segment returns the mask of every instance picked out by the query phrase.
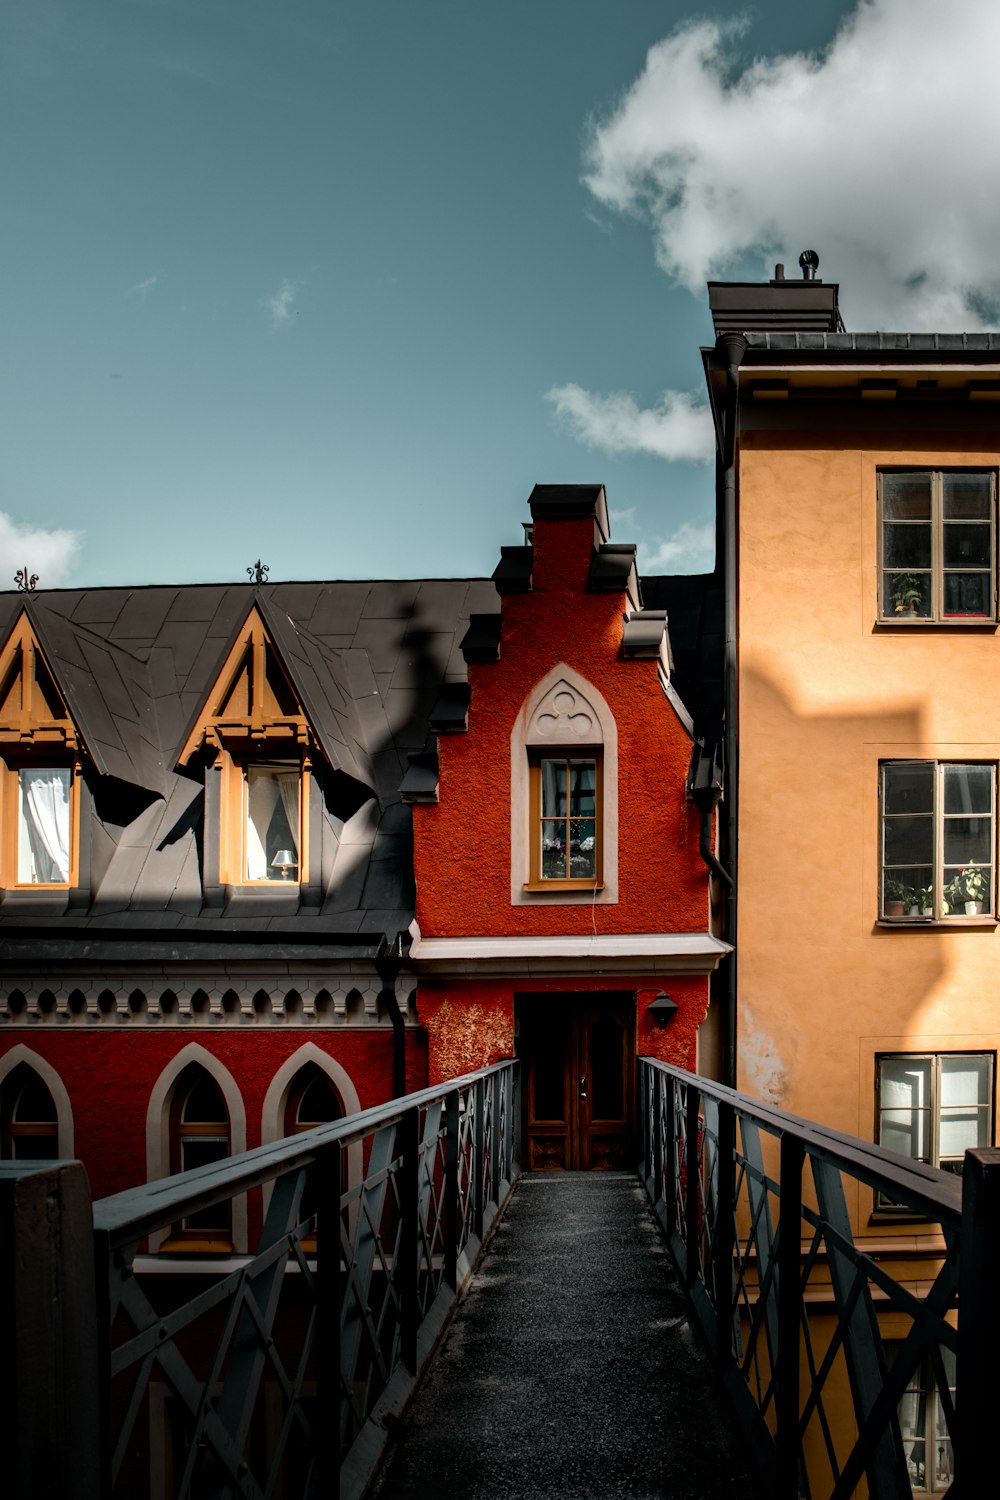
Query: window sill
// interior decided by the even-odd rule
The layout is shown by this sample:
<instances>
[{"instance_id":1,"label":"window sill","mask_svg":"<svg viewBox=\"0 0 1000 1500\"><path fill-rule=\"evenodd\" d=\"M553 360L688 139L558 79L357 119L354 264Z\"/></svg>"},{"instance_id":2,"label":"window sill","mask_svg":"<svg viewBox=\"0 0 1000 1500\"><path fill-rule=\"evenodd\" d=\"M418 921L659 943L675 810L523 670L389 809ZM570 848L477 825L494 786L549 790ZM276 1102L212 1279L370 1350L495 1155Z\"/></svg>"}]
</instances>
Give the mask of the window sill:
<instances>
[{"instance_id":1,"label":"window sill","mask_svg":"<svg viewBox=\"0 0 1000 1500\"><path fill-rule=\"evenodd\" d=\"M604 882L599 880L542 880L525 882L521 889L526 893L567 892L595 893L604 890Z\"/></svg>"},{"instance_id":2,"label":"window sill","mask_svg":"<svg viewBox=\"0 0 1000 1500\"><path fill-rule=\"evenodd\" d=\"M973 617L967 618L957 617L939 620L916 617L907 619L899 618L876 619L873 629L877 632L886 632L907 631L915 629L924 631L949 632L953 630L974 630L986 633L993 633L997 632L998 622L996 618Z\"/></svg>"},{"instance_id":3,"label":"window sill","mask_svg":"<svg viewBox=\"0 0 1000 1500\"><path fill-rule=\"evenodd\" d=\"M235 1248L232 1239L186 1236L169 1238L160 1245L158 1253L177 1256L232 1255Z\"/></svg>"},{"instance_id":4,"label":"window sill","mask_svg":"<svg viewBox=\"0 0 1000 1500\"><path fill-rule=\"evenodd\" d=\"M875 923L876 928L884 930L902 929L910 931L924 929L944 930L951 929L972 929L991 930L1000 925L1000 919L993 915L981 914L981 915L935 918L931 917L923 918L918 917L878 918Z\"/></svg>"}]
</instances>

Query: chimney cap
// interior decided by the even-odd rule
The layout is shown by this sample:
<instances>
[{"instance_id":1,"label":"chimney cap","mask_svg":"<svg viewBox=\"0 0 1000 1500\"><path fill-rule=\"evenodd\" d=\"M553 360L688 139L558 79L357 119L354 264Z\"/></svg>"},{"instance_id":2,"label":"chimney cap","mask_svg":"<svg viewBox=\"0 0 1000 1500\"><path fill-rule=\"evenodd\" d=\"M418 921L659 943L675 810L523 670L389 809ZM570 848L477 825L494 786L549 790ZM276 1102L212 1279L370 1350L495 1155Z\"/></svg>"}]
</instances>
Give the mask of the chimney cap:
<instances>
[{"instance_id":1,"label":"chimney cap","mask_svg":"<svg viewBox=\"0 0 1000 1500\"><path fill-rule=\"evenodd\" d=\"M816 280L816 272L819 266L819 257L816 251L811 249L806 249L799 255L799 265L802 270L803 280Z\"/></svg>"}]
</instances>

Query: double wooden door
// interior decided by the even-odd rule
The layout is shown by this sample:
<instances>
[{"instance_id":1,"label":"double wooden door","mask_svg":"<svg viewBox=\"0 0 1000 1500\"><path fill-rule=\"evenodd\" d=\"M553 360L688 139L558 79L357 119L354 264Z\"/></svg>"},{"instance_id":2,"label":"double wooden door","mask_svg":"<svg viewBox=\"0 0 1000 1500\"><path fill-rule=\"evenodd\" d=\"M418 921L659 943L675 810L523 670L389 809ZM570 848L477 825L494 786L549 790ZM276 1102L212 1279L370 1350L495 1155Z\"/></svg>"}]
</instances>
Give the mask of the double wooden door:
<instances>
[{"instance_id":1,"label":"double wooden door","mask_svg":"<svg viewBox=\"0 0 1000 1500\"><path fill-rule=\"evenodd\" d=\"M524 1164L528 1170L604 1170L632 1167L631 1129L634 1064L634 996L622 994L550 995L518 996L519 1051L522 1061L522 1128Z\"/></svg>"}]
</instances>

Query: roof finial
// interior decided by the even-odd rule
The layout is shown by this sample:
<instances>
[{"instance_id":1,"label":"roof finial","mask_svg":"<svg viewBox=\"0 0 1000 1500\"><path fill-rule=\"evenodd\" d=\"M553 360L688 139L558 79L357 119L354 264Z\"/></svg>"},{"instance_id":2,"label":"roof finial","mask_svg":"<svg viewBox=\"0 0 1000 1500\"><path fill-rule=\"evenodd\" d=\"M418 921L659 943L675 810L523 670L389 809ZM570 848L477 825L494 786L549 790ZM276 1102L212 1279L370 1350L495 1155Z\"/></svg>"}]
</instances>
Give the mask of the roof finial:
<instances>
[{"instance_id":1,"label":"roof finial","mask_svg":"<svg viewBox=\"0 0 1000 1500\"><path fill-rule=\"evenodd\" d=\"M18 590L24 592L35 591L39 578L37 574L30 573L27 567L18 570L14 576L14 580Z\"/></svg>"},{"instance_id":2,"label":"roof finial","mask_svg":"<svg viewBox=\"0 0 1000 1500\"><path fill-rule=\"evenodd\" d=\"M254 564L246 569L248 576L254 583L259 585L268 581L269 565L264 564L258 559Z\"/></svg>"}]
</instances>

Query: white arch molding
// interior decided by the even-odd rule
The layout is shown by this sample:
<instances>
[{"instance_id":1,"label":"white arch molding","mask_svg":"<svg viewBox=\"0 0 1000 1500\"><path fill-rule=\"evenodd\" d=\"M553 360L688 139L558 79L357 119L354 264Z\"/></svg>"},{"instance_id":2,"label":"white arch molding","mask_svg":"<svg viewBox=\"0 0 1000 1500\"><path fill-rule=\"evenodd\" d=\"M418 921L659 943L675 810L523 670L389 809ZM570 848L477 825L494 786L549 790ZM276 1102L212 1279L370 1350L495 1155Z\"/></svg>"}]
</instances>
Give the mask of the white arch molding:
<instances>
[{"instance_id":1,"label":"white arch molding","mask_svg":"<svg viewBox=\"0 0 1000 1500\"><path fill-rule=\"evenodd\" d=\"M261 1134L262 1145L284 1138L284 1118L289 1095L296 1078L306 1064L313 1063L327 1076L342 1101L345 1115L360 1112L360 1099L350 1076L338 1061L312 1041L305 1041L277 1070L268 1088L262 1107ZM361 1182L363 1162L363 1143L359 1141L347 1147L347 1181L342 1188ZM270 1183L264 1187L265 1209L269 1200L271 1188Z\"/></svg>"},{"instance_id":2,"label":"white arch molding","mask_svg":"<svg viewBox=\"0 0 1000 1500\"><path fill-rule=\"evenodd\" d=\"M510 879L512 905L559 904L618 904L618 738L615 717L598 689L566 663L559 663L545 674L526 697L513 724L510 743L511 771ZM603 889L595 893L578 891L524 892L530 869L530 806L528 750L547 747L603 750Z\"/></svg>"},{"instance_id":3,"label":"white arch molding","mask_svg":"<svg viewBox=\"0 0 1000 1500\"><path fill-rule=\"evenodd\" d=\"M198 1042L190 1042L183 1047L163 1069L152 1090L147 1111L146 1134L147 1158L147 1180L151 1182L170 1175L169 1120L173 1090L181 1073L192 1063L198 1064L209 1074L220 1088L229 1115L231 1150L233 1156L246 1151L246 1115L241 1092L232 1075L222 1062ZM232 1228L235 1254L246 1254L248 1245L247 1206L246 1195L232 1199ZM154 1254L169 1234L167 1229L150 1236L149 1247Z\"/></svg>"},{"instance_id":4,"label":"white arch molding","mask_svg":"<svg viewBox=\"0 0 1000 1500\"><path fill-rule=\"evenodd\" d=\"M57 1147L60 1159L74 1158L74 1133L72 1109L68 1093L59 1075L50 1063L24 1044L18 1043L0 1059L0 1090L9 1075L22 1063L32 1068L48 1089L56 1111L57 1123Z\"/></svg>"}]
</instances>

